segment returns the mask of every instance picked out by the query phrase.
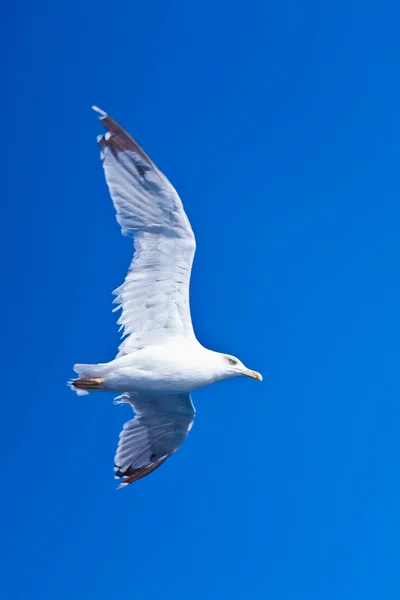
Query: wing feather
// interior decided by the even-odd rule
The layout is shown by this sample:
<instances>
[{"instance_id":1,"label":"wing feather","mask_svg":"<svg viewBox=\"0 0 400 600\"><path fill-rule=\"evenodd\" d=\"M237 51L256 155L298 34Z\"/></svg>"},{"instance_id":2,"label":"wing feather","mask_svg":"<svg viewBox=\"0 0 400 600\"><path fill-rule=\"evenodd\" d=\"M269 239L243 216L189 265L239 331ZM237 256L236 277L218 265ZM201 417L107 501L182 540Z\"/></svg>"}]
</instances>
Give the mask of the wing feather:
<instances>
[{"instance_id":1,"label":"wing feather","mask_svg":"<svg viewBox=\"0 0 400 600\"><path fill-rule=\"evenodd\" d=\"M164 339L176 336L194 337L190 313L189 294L190 275L195 249L195 238L181 201L175 189L133 138L117 123L101 110L97 109L101 114L100 120L107 130L107 134L98 137L106 180L117 214L117 221L121 226L123 235L134 238L135 254L124 283L114 291L117 306L114 310L122 309L118 323L121 327L123 340L119 348L119 356L135 351L145 345L162 343Z\"/></svg>"},{"instance_id":2,"label":"wing feather","mask_svg":"<svg viewBox=\"0 0 400 600\"><path fill-rule=\"evenodd\" d=\"M157 468L181 446L191 428L195 415L195 411L189 394L180 394L160 396L135 393L125 393L116 399L116 403L127 403L131 405L136 414L135 418L125 423L120 435L120 439L115 458L115 465L116 477L122 480L120 487L127 485L147 475Z\"/></svg>"}]
</instances>

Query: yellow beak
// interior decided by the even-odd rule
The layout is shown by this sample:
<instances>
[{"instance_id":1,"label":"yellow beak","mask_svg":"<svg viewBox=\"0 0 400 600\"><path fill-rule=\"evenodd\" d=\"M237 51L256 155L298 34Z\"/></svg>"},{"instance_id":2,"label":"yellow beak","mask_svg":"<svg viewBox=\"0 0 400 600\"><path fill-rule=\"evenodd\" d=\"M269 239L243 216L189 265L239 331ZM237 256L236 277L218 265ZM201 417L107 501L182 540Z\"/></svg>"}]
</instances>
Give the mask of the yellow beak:
<instances>
[{"instance_id":1,"label":"yellow beak","mask_svg":"<svg viewBox=\"0 0 400 600\"><path fill-rule=\"evenodd\" d=\"M247 370L243 373L246 375L254 379L261 381L263 380L263 378L262 376L259 372L251 370Z\"/></svg>"}]
</instances>

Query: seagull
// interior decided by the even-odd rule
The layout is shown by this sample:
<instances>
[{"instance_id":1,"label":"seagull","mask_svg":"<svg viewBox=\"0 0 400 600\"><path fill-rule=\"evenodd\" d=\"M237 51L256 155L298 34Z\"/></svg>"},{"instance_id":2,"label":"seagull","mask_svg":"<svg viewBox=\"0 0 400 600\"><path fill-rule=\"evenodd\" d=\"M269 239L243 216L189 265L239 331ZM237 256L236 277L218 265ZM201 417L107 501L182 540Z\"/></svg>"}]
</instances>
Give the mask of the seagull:
<instances>
[{"instance_id":1,"label":"seagull","mask_svg":"<svg viewBox=\"0 0 400 600\"><path fill-rule=\"evenodd\" d=\"M239 376L246 376L262 381L261 373L248 369L237 357L210 350L202 346L195 337L190 314L189 287L192 264L196 248L195 237L176 190L128 132L102 110L94 106L107 133L97 137L106 180L123 234L134 239L134 256L123 284L114 291L116 308L122 310L118 322L122 330L122 341L116 358L108 363L90 364L75 364L73 368L79 377L69 382L69 386L80 395L100 391L118 392L115 404L130 404L136 416L123 425L115 458L115 477L121 481L119 487L126 486L151 473L165 462L183 443L193 424L195 412L189 392L218 381Z\"/></svg>"}]
</instances>

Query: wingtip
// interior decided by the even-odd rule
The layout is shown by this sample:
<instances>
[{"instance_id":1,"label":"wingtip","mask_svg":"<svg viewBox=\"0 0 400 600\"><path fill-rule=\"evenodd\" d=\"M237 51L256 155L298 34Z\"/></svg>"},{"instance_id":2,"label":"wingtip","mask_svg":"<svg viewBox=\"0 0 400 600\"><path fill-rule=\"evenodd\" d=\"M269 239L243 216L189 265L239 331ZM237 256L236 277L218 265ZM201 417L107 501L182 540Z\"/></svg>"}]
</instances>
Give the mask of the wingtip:
<instances>
[{"instance_id":1,"label":"wingtip","mask_svg":"<svg viewBox=\"0 0 400 600\"><path fill-rule=\"evenodd\" d=\"M129 482L126 482L124 481L120 483L116 489L119 490L124 488L128 486L129 484Z\"/></svg>"},{"instance_id":2,"label":"wingtip","mask_svg":"<svg viewBox=\"0 0 400 600\"><path fill-rule=\"evenodd\" d=\"M100 119L104 118L108 116L107 113L98 107L94 105L92 107L93 110L101 115Z\"/></svg>"}]
</instances>

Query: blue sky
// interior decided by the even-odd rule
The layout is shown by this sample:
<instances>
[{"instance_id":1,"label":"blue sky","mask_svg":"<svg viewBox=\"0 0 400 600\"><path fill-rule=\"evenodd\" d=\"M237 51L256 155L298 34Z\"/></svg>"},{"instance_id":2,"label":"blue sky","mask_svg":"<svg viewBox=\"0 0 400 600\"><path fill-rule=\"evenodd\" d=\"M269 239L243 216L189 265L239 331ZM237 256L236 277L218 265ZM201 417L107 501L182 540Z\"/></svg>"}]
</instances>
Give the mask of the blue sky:
<instances>
[{"instance_id":1,"label":"blue sky","mask_svg":"<svg viewBox=\"0 0 400 600\"><path fill-rule=\"evenodd\" d=\"M3 590L8 598L50 600L132 598L295 600L398 599L400 592L399 368L400 354L400 201L400 48L398 3L339 2L184 2L23 2L1 8L3 71L1 163L3 167L0 239L3 260L1 449L2 469ZM95 137L102 129L90 107L95 102L128 128L179 190L199 243L192 278L192 312L198 337L204 345L236 355L264 375L264 384L236 379L194 393L197 420L183 448L156 473L121 492L115 492L112 461L121 424L131 416L128 407L114 407L108 394L79 398L65 387L74 362L104 362L114 357L118 339L110 292L122 282L131 257L131 242L120 235L102 173Z\"/></svg>"}]
</instances>

